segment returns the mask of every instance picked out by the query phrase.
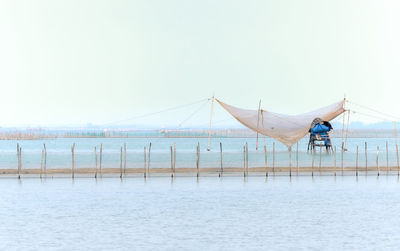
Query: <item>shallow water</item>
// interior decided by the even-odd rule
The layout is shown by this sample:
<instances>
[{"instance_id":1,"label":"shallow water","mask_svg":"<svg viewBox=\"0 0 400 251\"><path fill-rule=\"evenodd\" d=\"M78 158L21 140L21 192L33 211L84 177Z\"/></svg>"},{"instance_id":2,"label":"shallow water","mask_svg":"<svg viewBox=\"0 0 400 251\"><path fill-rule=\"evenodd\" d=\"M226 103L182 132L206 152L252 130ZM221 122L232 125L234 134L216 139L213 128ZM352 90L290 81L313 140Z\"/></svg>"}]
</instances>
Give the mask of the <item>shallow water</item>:
<instances>
[{"instance_id":1,"label":"shallow water","mask_svg":"<svg viewBox=\"0 0 400 251\"><path fill-rule=\"evenodd\" d=\"M107 168L111 167L119 168L121 147L126 143L127 149L127 168L142 168L144 161L144 146L147 151L146 157L148 161L148 150L150 142L152 143L151 154L151 167L158 168L170 168L170 147L176 142L176 168L196 168L196 144L200 144L201 151L200 156L200 167L220 167L220 142L222 143L223 153L223 167L243 167L243 146L248 141L249 157L249 167L265 167L264 139L260 139L260 147L256 151L256 138L211 138L211 151L207 151L207 138L61 138L47 140L25 140L21 141L7 140L0 141L0 168L17 168L17 161L16 144L20 144L22 148L22 169L41 168L41 153L44 142L47 148L47 168L71 168L71 147L75 142L75 168L95 168L95 154L94 150L96 146L98 155L101 143L103 147L103 154L102 165ZM344 166L355 166L356 160L356 147L359 146L358 162L360 167L365 167L365 142L367 142L367 161L369 167L376 166L377 157L381 166L397 166L397 160L395 142L393 138L386 139L382 138L349 138L347 144L348 151L344 152L343 157ZM266 142L267 156L267 164L271 167L273 163L273 145L275 142L275 166L289 166L290 161L287 146L267 138ZM312 155L307 152L308 139L304 138L299 142L297 155L295 145L291 156L293 167L297 162L300 167L310 167L312 162ZM321 157L322 166L333 166L335 162L335 154L326 154L324 150L320 154L318 149L315 156L315 162L317 166ZM333 138L332 142L336 149L336 165L341 166L341 138ZM388 142L388 152L386 152L386 142ZM377 146L380 150L377 155Z\"/></svg>"},{"instance_id":2,"label":"shallow water","mask_svg":"<svg viewBox=\"0 0 400 251\"><path fill-rule=\"evenodd\" d=\"M281 250L360 250L397 249L400 244L400 192L400 184L397 176L365 177L335 177L329 176L313 177L278 177L250 177L246 180L238 177L201 177L197 183L196 178L178 177L172 183L170 178L151 178L146 180L139 178L124 179L104 178L99 180L82 178L73 180L60 178L42 180L34 178L20 180L7 178L0 179L1 194L0 199L0 250L35 250L40 249L63 250L178 250L264 250L268 249Z\"/></svg>"}]
</instances>

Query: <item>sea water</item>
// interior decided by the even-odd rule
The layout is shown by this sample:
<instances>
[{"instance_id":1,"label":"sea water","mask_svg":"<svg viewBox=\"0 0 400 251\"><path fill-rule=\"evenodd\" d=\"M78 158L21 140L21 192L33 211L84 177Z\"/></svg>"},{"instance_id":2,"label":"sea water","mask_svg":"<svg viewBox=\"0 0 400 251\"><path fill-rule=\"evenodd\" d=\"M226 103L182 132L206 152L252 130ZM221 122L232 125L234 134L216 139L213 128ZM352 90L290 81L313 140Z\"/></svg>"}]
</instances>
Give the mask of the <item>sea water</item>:
<instances>
[{"instance_id":1,"label":"sea water","mask_svg":"<svg viewBox=\"0 0 400 251\"><path fill-rule=\"evenodd\" d=\"M153 177L146 180L136 177L121 180L117 178L89 179L49 178L41 180L36 178L17 179L4 177L0 179L0 250L7 250L383 250L397 250L400 245L400 184L397 176L366 176L360 177L348 176L286 177L269 177L222 177L202 177L198 180L191 177L178 177L173 180L166 177Z\"/></svg>"}]
</instances>

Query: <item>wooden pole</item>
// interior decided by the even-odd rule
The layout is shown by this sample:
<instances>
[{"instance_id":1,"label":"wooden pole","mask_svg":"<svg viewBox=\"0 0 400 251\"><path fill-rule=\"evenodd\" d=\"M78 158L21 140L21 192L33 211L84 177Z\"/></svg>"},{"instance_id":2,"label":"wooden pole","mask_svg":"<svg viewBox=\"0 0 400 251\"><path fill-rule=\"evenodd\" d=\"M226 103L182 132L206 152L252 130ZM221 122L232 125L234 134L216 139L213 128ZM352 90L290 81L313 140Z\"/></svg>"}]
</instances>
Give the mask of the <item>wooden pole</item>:
<instances>
[{"instance_id":1,"label":"wooden pole","mask_svg":"<svg viewBox=\"0 0 400 251\"><path fill-rule=\"evenodd\" d=\"M99 170L101 177L102 175L102 142L100 145L100 150L99 165Z\"/></svg>"},{"instance_id":2,"label":"wooden pole","mask_svg":"<svg viewBox=\"0 0 400 251\"><path fill-rule=\"evenodd\" d=\"M219 176L221 177L223 173L223 157L222 146L222 142L220 142L220 171Z\"/></svg>"},{"instance_id":3,"label":"wooden pole","mask_svg":"<svg viewBox=\"0 0 400 251\"><path fill-rule=\"evenodd\" d=\"M170 146L171 164L170 162L171 166L171 178L175 177L174 176L173 161L173 150L172 146Z\"/></svg>"},{"instance_id":4,"label":"wooden pole","mask_svg":"<svg viewBox=\"0 0 400 251\"><path fill-rule=\"evenodd\" d=\"M314 176L314 161L315 149L316 148L312 149L312 176Z\"/></svg>"},{"instance_id":5,"label":"wooden pole","mask_svg":"<svg viewBox=\"0 0 400 251\"><path fill-rule=\"evenodd\" d=\"M395 126L395 137L396 153L397 165L398 177L400 173L399 171L400 167L399 169L399 160L398 151L397 136L397 132L396 121L394 122Z\"/></svg>"},{"instance_id":6,"label":"wooden pole","mask_svg":"<svg viewBox=\"0 0 400 251\"><path fill-rule=\"evenodd\" d=\"M174 141L174 159L173 164L174 178L176 175L176 144Z\"/></svg>"},{"instance_id":7,"label":"wooden pole","mask_svg":"<svg viewBox=\"0 0 400 251\"><path fill-rule=\"evenodd\" d=\"M260 98L258 109L257 119L257 123L256 138L256 150L258 150L258 136L259 132L258 134L259 124L259 118L261 106L261 100Z\"/></svg>"},{"instance_id":8,"label":"wooden pole","mask_svg":"<svg viewBox=\"0 0 400 251\"><path fill-rule=\"evenodd\" d=\"M17 177L19 177L19 175L20 161L19 148L19 144L17 142Z\"/></svg>"},{"instance_id":9,"label":"wooden pole","mask_svg":"<svg viewBox=\"0 0 400 251\"><path fill-rule=\"evenodd\" d=\"M346 109L345 111L346 103L346 97L344 94L344 98L343 109L344 109L343 116L342 131L342 149L344 150L343 148L345 147L344 138L345 123L345 119Z\"/></svg>"},{"instance_id":10,"label":"wooden pole","mask_svg":"<svg viewBox=\"0 0 400 251\"><path fill-rule=\"evenodd\" d=\"M248 153L248 144L246 141L246 174L248 177L248 168L249 170L248 161L249 156Z\"/></svg>"},{"instance_id":11,"label":"wooden pole","mask_svg":"<svg viewBox=\"0 0 400 251\"><path fill-rule=\"evenodd\" d=\"M17 142L17 178L19 175L20 161L19 149L19 145Z\"/></svg>"},{"instance_id":12,"label":"wooden pole","mask_svg":"<svg viewBox=\"0 0 400 251\"><path fill-rule=\"evenodd\" d=\"M396 143L396 151L397 165L398 177L400 173L400 171L399 173L400 169L399 160L398 145Z\"/></svg>"},{"instance_id":13,"label":"wooden pole","mask_svg":"<svg viewBox=\"0 0 400 251\"><path fill-rule=\"evenodd\" d=\"M356 176L358 176L358 157L359 149L357 144L356 149Z\"/></svg>"},{"instance_id":14,"label":"wooden pole","mask_svg":"<svg viewBox=\"0 0 400 251\"><path fill-rule=\"evenodd\" d=\"M19 174L19 180L20 178L20 177L22 169L22 149L20 146L19 151L19 157L20 161Z\"/></svg>"},{"instance_id":15,"label":"wooden pole","mask_svg":"<svg viewBox=\"0 0 400 251\"><path fill-rule=\"evenodd\" d=\"M120 179L122 179L123 173L122 163L123 161L123 148L121 145L120 150Z\"/></svg>"},{"instance_id":16,"label":"wooden pole","mask_svg":"<svg viewBox=\"0 0 400 251\"><path fill-rule=\"evenodd\" d=\"M17 163L18 163L17 167L17 171L18 179L20 179L20 173L21 165L21 161L20 148L18 142L17 144Z\"/></svg>"},{"instance_id":17,"label":"wooden pole","mask_svg":"<svg viewBox=\"0 0 400 251\"><path fill-rule=\"evenodd\" d=\"M336 160L336 146L334 146L334 176L336 176L336 165L337 167Z\"/></svg>"},{"instance_id":18,"label":"wooden pole","mask_svg":"<svg viewBox=\"0 0 400 251\"><path fill-rule=\"evenodd\" d=\"M210 151L210 140L211 134L212 122L213 106L215 98L213 94L211 102L210 121L209 126L208 140L207 151Z\"/></svg>"},{"instance_id":19,"label":"wooden pole","mask_svg":"<svg viewBox=\"0 0 400 251\"><path fill-rule=\"evenodd\" d=\"M367 142L365 142L365 165L366 175L368 172L368 166L367 151Z\"/></svg>"},{"instance_id":20,"label":"wooden pole","mask_svg":"<svg viewBox=\"0 0 400 251\"><path fill-rule=\"evenodd\" d=\"M343 177L344 171L344 161L343 159L344 155L343 157L344 153L344 142L342 142L341 157L341 172Z\"/></svg>"},{"instance_id":21,"label":"wooden pole","mask_svg":"<svg viewBox=\"0 0 400 251\"><path fill-rule=\"evenodd\" d=\"M151 153L151 149L152 145L150 141L149 145L148 156L147 172L148 176L150 176L150 167Z\"/></svg>"},{"instance_id":22,"label":"wooden pole","mask_svg":"<svg viewBox=\"0 0 400 251\"><path fill-rule=\"evenodd\" d=\"M144 178L148 177L147 176L147 172L146 165L147 167L146 152L146 147L144 147Z\"/></svg>"},{"instance_id":23,"label":"wooden pole","mask_svg":"<svg viewBox=\"0 0 400 251\"><path fill-rule=\"evenodd\" d=\"M348 136L349 127L350 111L351 110L347 110L347 121L345 138L344 145L344 151L347 151L347 147L346 149Z\"/></svg>"},{"instance_id":24,"label":"wooden pole","mask_svg":"<svg viewBox=\"0 0 400 251\"><path fill-rule=\"evenodd\" d=\"M72 155L72 169L71 167L72 178L74 178L75 167L74 163L75 165L74 157L74 153L75 143L74 143L71 149Z\"/></svg>"},{"instance_id":25,"label":"wooden pole","mask_svg":"<svg viewBox=\"0 0 400 251\"><path fill-rule=\"evenodd\" d=\"M297 172L296 170L297 176L299 172L299 165L298 150L298 141L296 144L296 168Z\"/></svg>"},{"instance_id":26,"label":"wooden pole","mask_svg":"<svg viewBox=\"0 0 400 251\"><path fill-rule=\"evenodd\" d=\"M292 174L292 147L289 147L289 175L291 178Z\"/></svg>"},{"instance_id":27,"label":"wooden pole","mask_svg":"<svg viewBox=\"0 0 400 251\"><path fill-rule=\"evenodd\" d=\"M320 146L319 150L320 148L319 155L319 175L321 175L321 171L322 159L322 151Z\"/></svg>"},{"instance_id":28,"label":"wooden pole","mask_svg":"<svg viewBox=\"0 0 400 251\"><path fill-rule=\"evenodd\" d=\"M127 150L126 145L126 143L124 143L124 175L126 175L126 160L127 158L126 153L126 148Z\"/></svg>"},{"instance_id":29,"label":"wooden pole","mask_svg":"<svg viewBox=\"0 0 400 251\"><path fill-rule=\"evenodd\" d=\"M376 160L377 172L377 176L381 175L380 174L379 159L379 146L377 146Z\"/></svg>"},{"instance_id":30,"label":"wooden pole","mask_svg":"<svg viewBox=\"0 0 400 251\"><path fill-rule=\"evenodd\" d=\"M200 150L199 141L196 148L197 152L196 164L197 174L197 179L199 176L200 171L199 168L200 154Z\"/></svg>"},{"instance_id":31,"label":"wooden pole","mask_svg":"<svg viewBox=\"0 0 400 251\"><path fill-rule=\"evenodd\" d=\"M273 142L273 164L272 169L274 175L275 173L275 142Z\"/></svg>"},{"instance_id":32,"label":"wooden pole","mask_svg":"<svg viewBox=\"0 0 400 251\"><path fill-rule=\"evenodd\" d=\"M388 147L388 143L386 140L386 164L387 168L386 172L387 170L386 174L388 175L389 171L389 158Z\"/></svg>"},{"instance_id":33,"label":"wooden pole","mask_svg":"<svg viewBox=\"0 0 400 251\"><path fill-rule=\"evenodd\" d=\"M243 149L243 172L245 178L246 176L246 148L244 144Z\"/></svg>"},{"instance_id":34,"label":"wooden pole","mask_svg":"<svg viewBox=\"0 0 400 251\"><path fill-rule=\"evenodd\" d=\"M46 177L47 175L47 151L45 143L44 145L43 143L44 147L44 173Z\"/></svg>"},{"instance_id":35,"label":"wooden pole","mask_svg":"<svg viewBox=\"0 0 400 251\"><path fill-rule=\"evenodd\" d=\"M264 149L265 161L265 173L267 178L268 176L268 164L267 159L268 161L267 156L267 150L266 145L264 145Z\"/></svg>"},{"instance_id":36,"label":"wooden pole","mask_svg":"<svg viewBox=\"0 0 400 251\"><path fill-rule=\"evenodd\" d=\"M43 168L43 163L44 151L42 148L41 162L40 177L41 178L42 178Z\"/></svg>"},{"instance_id":37,"label":"wooden pole","mask_svg":"<svg viewBox=\"0 0 400 251\"><path fill-rule=\"evenodd\" d=\"M95 178L97 179L98 170L97 165L98 167L98 161L97 152L97 148L95 145L94 149L95 155Z\"/></svg>"},{"instance_id":38,"label":"wooden pole","mask_svg":"<svg viewBox=\"0 0 400 251\"><path fill-rule=\"evenodd\" d=\"M397 133L396 120L394 123L394 135L396 146L397 144Z\"/></svg>"}]
</instances>

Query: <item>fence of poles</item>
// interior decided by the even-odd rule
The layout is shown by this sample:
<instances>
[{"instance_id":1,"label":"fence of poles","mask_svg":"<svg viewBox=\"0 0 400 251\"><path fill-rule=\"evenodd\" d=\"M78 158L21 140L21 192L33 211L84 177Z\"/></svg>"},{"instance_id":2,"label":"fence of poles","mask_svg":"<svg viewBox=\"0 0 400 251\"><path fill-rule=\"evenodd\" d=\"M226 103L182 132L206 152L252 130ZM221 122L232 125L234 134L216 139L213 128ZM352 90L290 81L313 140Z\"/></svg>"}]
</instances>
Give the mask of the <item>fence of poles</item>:
<instances>
[{"instance_id":1,"label":"fence of poles","mask_svg":"<svg viewBox=\"0 0 400 251\"><path fill-rule=\"evenodd\" d=\"M277 173L283 174L287 172L289 176L293 176L293 163L292 148L289 148L288 160L287 164L277 166L278 154L281 158L280 152L276 150L275 142L272 142L272 149L269 149L266 144L259 150L249 153L249 146L247 142L243 145L243 168L232 167L227 164L224 154L222 142L219 142L218 162L215 166L204 171L206 173L216 173L219 177L223 177L224 173L230 172L230 173L242 171L244 177L249 176L249 172L258 175L262 172L268 178L271 170L273 175ZM372 152L368 150L368 144L364 141L364 160L360 159L365 163L364 169L360 166L359 149L359 145L355 145L354 156L354 165L349 165L345 166L345 153L349 148L345 150L343 144L340 149L340 165L341 175L352 172L357 176L364 171L366 176L371 171L378 176L384 174L388 175L393 173L400 174L399 156L397 143L394 147L395 157L395 165L390 165L390 146L388 142L385 142L385 147L383 151L376 145L376 150L375 165L370 165L368 158ZM315 169L317 164L319 175L330 173L336 176L337 172L337 149L334 145L331 150L323 154L322 147L318 150L314 149L308 155L310 160L309 165L302 163L300 166L299 145L296 143L295 160L295 175L310 173L311 177L315 175ZM207 163L207 161L201 161L201 150L200 143L196 143L196 156L193 164L196 168L176 168L177 158L177 145L175 143L169 147L170 157L170 177L175 178L177 172L181 173L190 172L195 173L197 177L201 177L201 163ZM80 169L78 173L93 172L95 178L101 177L104 171L103 144L94 147L93 168L89 170ZM127 144L125 143L120 147L119 170L119 174L121 179L131 173L141 173L135 168L129 167L127 148ZM151 173L163 172L160 167L155 170L151 170L151 157L152 143L150 142L148 147L144 146L143 151L143 178L149 177ZM45 177L50 173L47 164L47 149L45 143L41 151L40 168L38 172L40 178ZM17 143L17 166L16 173L19 180L23 174L28 174L35 173L28 169L22 170L23 157L21 144ZM74 178L77 171L76 164L76 145L74 142L71 147L71 177ZM260 157L262 152L262 164L258 161L259 166L250 168L249 165L256 153ZM331 156L333 160L333 168L322 161L325 155ZM108 170L109 173L117 173L117 167L113 171ZM52 174L61 173L57 172L52 169ZM352 156L347 155L347 160ZM383 165L381 161L385 161Z\"/></svg>"}]
</instances>

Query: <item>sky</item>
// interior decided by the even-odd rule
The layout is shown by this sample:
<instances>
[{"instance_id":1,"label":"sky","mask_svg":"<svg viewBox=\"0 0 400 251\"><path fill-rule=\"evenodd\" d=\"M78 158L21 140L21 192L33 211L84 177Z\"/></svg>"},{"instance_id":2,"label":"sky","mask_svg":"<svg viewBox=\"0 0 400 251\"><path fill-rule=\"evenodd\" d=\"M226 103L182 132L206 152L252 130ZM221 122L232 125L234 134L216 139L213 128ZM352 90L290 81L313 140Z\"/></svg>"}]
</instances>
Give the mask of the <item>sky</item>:
<instances>
[{"instance_id":1,"label":"sky","mask_svg":"<svg viewBox=\"0 0 400 251\"><path fill-rule=\"evenodd\" d=\"M261 98L263 109L286 114L302 113L339 101L346 95L348 100L399 117L400 63L399 1L374 1L282 0L278 1L258 0L204 0L200 1L182 0L92 0L26 0L0 0L0 60L1 112L0 127L13 126L41 126L126 124L160 126L176 125L187 126L206 126L209 120L210 102L203 101L184 108L145 117L143 115L207 99L213 95L227 103L243 108L256 109ZM213 120L218 123L235 124L234 120L216 104ZM352 113L352 121L375 122L381 119ZM361 108L348 106L352 111Z\"/></svg>"}]
</instances>

